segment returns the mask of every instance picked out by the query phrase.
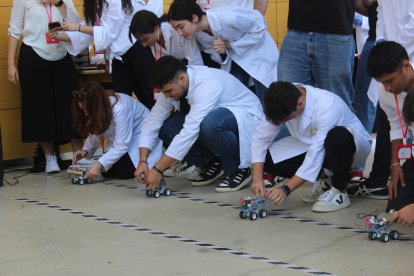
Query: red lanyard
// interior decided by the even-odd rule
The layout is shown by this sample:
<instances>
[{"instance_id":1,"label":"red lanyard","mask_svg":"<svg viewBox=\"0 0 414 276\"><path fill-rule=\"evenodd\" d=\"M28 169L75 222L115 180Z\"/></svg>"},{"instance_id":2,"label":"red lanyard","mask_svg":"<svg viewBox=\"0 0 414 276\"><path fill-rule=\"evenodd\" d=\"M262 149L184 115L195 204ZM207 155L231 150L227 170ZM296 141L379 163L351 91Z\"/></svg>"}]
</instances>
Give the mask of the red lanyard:
<instances>
[{"instance_id":1,"label":"red lanyard","mask_svg":"<svg viewBox=\"0 0 414 276\"><path fill-rule=\"evenodd\" d=\"M398 102L397 95L394 95L395 97L396 104L398 117L400 125L402 131L404 144L406 144L406 138L408 131L408 125L407 123L406 128L404 132L403 124L400 112L399 104Z\"/></svg>"},{"instance_id":2,"label":"red lanyard","mask_svg":"<svg viewBox=\"0 0 414 276\"><path fill-rule=\"evenodd\" d=\"M204 8L204 10L206 10L210 9L210 0L207 0L207 4Z\"/></svg>"},{"instance_id":3,"label":"red lanyard","mask_svg":"<svg viewBox=\"0 0 414 276\"><path fill-rule=\"evenodd\" d=\"M49 13L44 3L43 6L44 4L44 8L45 8L49 18L49 23L52 22L52 4L48 4L50 5L50 11Z\"/></svg>"},{"instance_id":4,"label":"red lanyard","mask_svg":"<svg viewBox=\"0 0 414 276\"><path fill-rule=\"evenodd\" d=\"M156 61L162 57L163 56L162 49L163 47L159 44L160 45L159 56L157 57L156 45L153 46L154 51L154 55L155 61ZM158 89L156 88L153 89L153 96L155 101L156 99L156 97L155 96L158 91Z\"/></svg>"},{"instance_id":5,"label":"red lanyard","mask_svg":"<svg viewBox=\"0 0 414 276\"><path fill-rule=\"evenodd\" d=\"M104 152L105 148L105 139L103 135L101 135L100 138L101 146L102 150L102 154L106 153Z\"/></svg>"}]
</instances>

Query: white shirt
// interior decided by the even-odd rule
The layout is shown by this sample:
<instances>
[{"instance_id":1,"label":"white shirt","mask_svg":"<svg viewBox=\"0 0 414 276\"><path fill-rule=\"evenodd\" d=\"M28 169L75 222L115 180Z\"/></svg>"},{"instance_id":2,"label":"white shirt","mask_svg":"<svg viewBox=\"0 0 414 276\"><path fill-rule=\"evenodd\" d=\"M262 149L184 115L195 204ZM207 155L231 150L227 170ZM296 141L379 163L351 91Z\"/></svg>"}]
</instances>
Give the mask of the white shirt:
<instances>
[{"instance_id":1,"label":"white shirt","mask_svg":"<svg viewBox=\"0 0 414 276\"><path fill-rule=\"evenodd\" d=\"M187 71L189 79L188 93L186 97L191 108L189 113L185 118L183 129L176 135L165 153L167 155L178 160L182 160L195 142L198 137L201 123L206 115L207 115L216 108L223 107L229 109L233 114L237 121L239 132L240 164L239 168L245 168L250 166L250 148L251 136L255 127L260 121L263 115L262 107L258 98L246 87L232 75L224 71L203 66L187 66ZM154 142L158 136L159 131L165 121L171 114L174 108L180 110L179 102L172 99L168 99L161 93L150 113L145 120L141 137L140 147L153 148Z\"/></svg>"},{"instance_id":2,"label":"white shirt","mask_svg":"<svg viewBox=\"0 0 414 276\"><path fill-rule=\"evenodd\" d=\"M290 132L291 136L285 138L275 142L272 141L278 134L280 127L273 124L264 118L253 134L251 151L252 153L252 163L259 162L264 162L267 150L270 152L273 162L277 163L301 154L306 152L306 156L304 161L295 174L296 175L310 182L314 182L317 178L321 169L325 156L324 142L328 133L333 127L340 126L344 126L350 131L354 138L356 149L353 159L353 166L360 166L364 163L370 152L371 146L371 138L358 119L341 98L331 92L305 85L297 85L306 89L306 101L305 110L296 118L285 123Z\"/></svg>"},{"instance_id":3,"label":"white shirt","mask_svg":"<svg viewBox=\"0 0 414 276\"><path fill-rule=\"evenodd\" d=\"M150 0L146 4L144 0L132 0L133 10L132 14L126 14L122 8L122 4L120 0L105 0L109 4L103 6L103 10L100 19L100 26L93 26L94 32L93 37L79 32L67 32L71 40L71 45L67 45L68 51L73 55L77 55L91 44L93 39L97 51L107 50L106 55L110 61L114 58L121 60L121 56L126 53L136 40L132 36L133 42L131 42L128 35L129 28L133 15L140 10L147 10L152 12L159 17L162 15L163 5L163 0ZM86 24L83 19L82 24Z\"/></svg>"},{"instance_id":4,"label":"white shirt","mask_svg":"<svg viewBox=\"0 0 414 276\"><path fill-rule=\"evenodd\" d=\"M256 10L248 9L236 6L223 6L216 8L212 8L206 11L210 27L214 37L229 41L232 47L227 51L230 59L235 62L242 68L252 77L267 87L273 82L277 80L277 65L279 53L276 45L273 39L267 30L267 24L265 19L261 13Z\"/></svg>"},{"instance_id":5,"label":"white shirt","mask_svg":"<svg viewBox=\"0 0 414 276\"><path fill-rule=\"evenodd\" d=\"M194 37L193 39L187 40L182 37L178 35L177 31L167 22L162 22L160 27L165 43L164 48L161 49L161 45L157 43L153 46L151 48L153 55L156 60L165 55L170 55L175 57L179 59L187 59L189 65L203 65L203 62L200 51Z\"/></svg>"},{"instance_id":6,"label":"white shirt","mask_svg":"<svg viewBox=\"0 0 414 276\"><path fill-rule=\"evenodd\" d=\"M205 10L209 9L209 8L221 6L226 5L235 5L247 8L253 9L254 5L254 0L198 0L197 2L202 9Z\"/></svg>"},{"instance_id":7,"label":"white shirt","mask_svg":"<svg viewBox=\"0 0 414 276\"><path fill-rule=\"evenodd\" d=\"M63 45L63 43L53 44L47 44L45 35L48 31L50 8L49 4L42 5L39 0L14 0L11 15L10 23L8 31L9 35L19 40L23 36L23 43L33 48L34 51L42 58L46 60L53 61L62 59L66 55L67 51ZM77 23L80 21L79 17L71 0L63 0L67 8L67 18L64 18L57 7L52 4L51 17L52 21L57 21L61 22L65 21Z\"/></svg>"},{"instance_id":8,"label":"white shirt","mask_svg":"<svg viewBox=\"0 0 414 276\"><path fill-rule=\"evenodd\" d=\"M115 97L110 97L112 107L113 117L109 127L103 134L106 141L106 145L105 152L99 160L106 172L127 152L136 168L138 166L139 156L139 141L144 120L150 111L138 101L127 95L115 93L119 98L118 102L114 105L115 101ZM92 157L97 149L101 146L100 136L93 135L89 135L85 142L83 149L88 152L88 158ZM161 157L162 151L162 143L158 138L154 138L154 146L151 153L148 158L148 164L151 168Z\"/></svg>"},{"instance_id":9,"label":"white shirt","mask_svg":"<svg viewBox=\"0 0 414 276\"><path fill-rule=\"evenodd\" d=\"M407 51L411 62L414 62L414 4L412 0L378 0L378 6L377 10L378 14L378 19L376 29L377 40L383 39L385 40L399 42Z\"/></svg>"}]
</instances>

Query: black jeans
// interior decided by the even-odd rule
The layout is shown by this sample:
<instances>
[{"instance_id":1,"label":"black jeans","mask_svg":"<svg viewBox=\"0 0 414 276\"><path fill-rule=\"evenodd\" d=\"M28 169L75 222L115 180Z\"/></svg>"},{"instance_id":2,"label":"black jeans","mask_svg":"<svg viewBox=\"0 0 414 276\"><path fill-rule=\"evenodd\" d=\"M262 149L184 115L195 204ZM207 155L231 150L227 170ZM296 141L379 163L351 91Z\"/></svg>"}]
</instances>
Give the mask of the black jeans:
<instances>
[{"instance_id":1,"label":"black jeans","mask_svg":"<svg viewBox=\"0 0 414 276\"><path fill-rule=\"evenodd\" d=\"M132 161L128 153L126 153L106 172L102 173L102 176L106 178L128 179L130 179L134 178L135 166Z\"/></svg>"},{"instance_id":2,"label":"black jeans","mask_svg":"<svg viewBox=\"0 0 414 276\"><path fill-rule=\"evenodd\" d=\"M322 167L332 170L333 174L332 179L332 186L341 191L345 189L351 177L350 172L353 160L353 156L356 150L356 148L353 135L344 127L338 126L331 129L328 133L324 143L325 151L325 159ZM264 167L265 171L282 177L291 178L302 164L307 154L305 153L275 164L274 164L268 151Z\"/></svg>"},{"instance_id":3,"label":"black jeans","mask_svg":"<svg viewBox=\"0 0 414 276\"><path fill-rule=\"evenodd\" d=\"M406 186L402 187L400 181L398 184L397 193L397 197L392 199L388 201L387 212L391 210L391 209L398 210L409 204L414 203L414 159L410 159L405 162L402 167L404 173Z\"/></svg>"}]
</instances>

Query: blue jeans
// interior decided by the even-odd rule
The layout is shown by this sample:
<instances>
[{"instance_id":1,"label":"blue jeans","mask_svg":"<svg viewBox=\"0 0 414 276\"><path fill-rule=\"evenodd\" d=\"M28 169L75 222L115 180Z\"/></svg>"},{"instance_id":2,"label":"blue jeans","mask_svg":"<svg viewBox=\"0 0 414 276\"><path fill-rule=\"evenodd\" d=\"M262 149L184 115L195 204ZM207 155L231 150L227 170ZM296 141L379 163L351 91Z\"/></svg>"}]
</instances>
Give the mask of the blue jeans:
<instances>
[{"instance_id":1,"label":"blue jeans","mask_svg":"<svg viewBox=\"0 0 414 276\"><path fill-rule=\"evenodd\" d=\"M279 58L278 69L278 80L290 82L295 82L315 86L333 92L343 99L348 106L353 110L352 104L354 91L352 80L352 75L354 62L355 46L354 40L352 35L339 35L320 33L312 33L300 32L289 30L282 44Z\"/></svg>"},{"instance_id":2,"label":"blue jeans","mask_svg":"<svg viewBox=\"0 0 414 276\"><path fill-rule=\"evenodd\" d=\"M217 156L219 157L225 173L232 173L236 172L240 164L239 145L239 134L237 122L232 112L225 108L217 108L208 114L203 120L200 125L200 132L198 138L184 158L189 164L193 164L199 167L205 166ZM164 123L159 133L160 138L166 146L170 145L174 137L180 132L183 127L185 116L182 112L174 112Z\"/></svg>"},{"instance_id":3,"label":"blue jeans","mask_svg":"<svg viewBox=\"0 0 414 276\"><path fill-rule=\"evenodd\" d=\"M353 105L356 115L366 129L368 133L371 133L375 119L376 112L376 108L369 98L367 94L370 83L372 78L368 75L367 70L367 63L369 55L372 49L375 45L375 41L371 41L367 40L365 43L359 59L357 72L356 76L355 87L355 95Z\"/></svg>"}]
</instances>

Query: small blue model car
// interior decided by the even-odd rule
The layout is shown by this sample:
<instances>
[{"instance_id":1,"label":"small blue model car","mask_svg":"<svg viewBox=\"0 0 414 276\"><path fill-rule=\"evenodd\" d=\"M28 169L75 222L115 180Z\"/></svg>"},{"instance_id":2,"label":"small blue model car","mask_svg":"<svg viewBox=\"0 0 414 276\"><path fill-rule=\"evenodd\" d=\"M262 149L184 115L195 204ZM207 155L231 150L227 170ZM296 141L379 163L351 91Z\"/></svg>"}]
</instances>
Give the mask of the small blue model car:
<instances>
[{"instance_id":1,"label":"small blue model car","mask_svg":"<svg viewBox=\"0 0 414 276\"><path fill-rule=\"evenodd\" d=\"M159 184L155 191L148 190L146 191L146 195L149 197L159 198L161 194L166 195L164 196L169 196L171 195L171 191L170 189L166 187L166 185L164 181L164 179L162 179Z\"/></svg>"},{"instance_id":2,"label":"small blue model car","mask_svg":"<svg viewBox=\"0 0 414 276\"><path fill-rule=\"evenodd\" d=\"M367 217L365 221L365 226L368 232L368 236L370 240L374 240L379 239L384 242L388 242L390 239L397 240L399 236L399 231L389 229L393 221L393 215L395 219L396 212L392 211L386 215L381 217L374 215Z\"/></svg>"},{"instance_id":3,"label":"small blue model car","mask_svg":"<svg viewBox=\"0 0 414 276\"><path fill-rule=\"evenodd\" d=\"M72 165L66 170L70 178L71 176L71 180L72 184L77 184L82 185L86 183L92 183L92 179L88 179L84 178L86 173L88 170L88 168L81 165Z\"/></svg>"},{"instance_id":4,"label":"small blue model car","mask_svg":"<svg viewBox=\"0 0 414 276\"><path fill-rule=\"evenodd\" d=\"M262 219L267 217L267 211L259 208L265 203L265 199L264 198L244 197L240 199L240 210L239 214L240 218L245 219L248 217L252 220L256 220L259 215Z\"/></svg>"}]
</instances>

